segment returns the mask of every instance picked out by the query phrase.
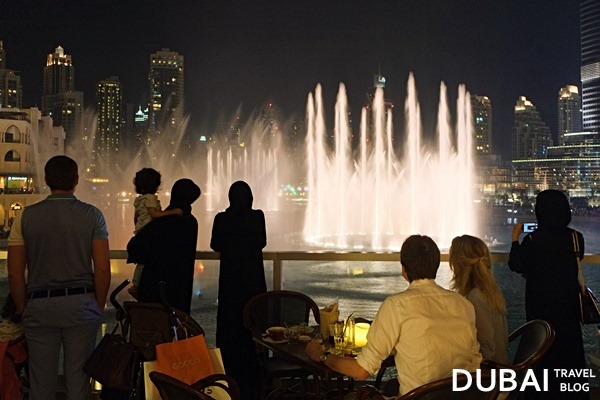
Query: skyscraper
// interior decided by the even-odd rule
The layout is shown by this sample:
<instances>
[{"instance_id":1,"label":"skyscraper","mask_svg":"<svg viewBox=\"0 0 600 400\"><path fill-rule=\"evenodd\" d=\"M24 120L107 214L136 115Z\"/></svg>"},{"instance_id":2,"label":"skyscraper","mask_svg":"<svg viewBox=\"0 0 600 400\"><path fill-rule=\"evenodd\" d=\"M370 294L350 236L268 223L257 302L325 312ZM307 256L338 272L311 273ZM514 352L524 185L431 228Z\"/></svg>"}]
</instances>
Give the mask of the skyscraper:
<instances>
[{"instance_id":1,"label":"skyscraper","mask_svg":"<svg viewBox=\"0 0 600 400\"><path fill-rule=\"evenodd\" d=\"M75 91L74 71L71 56L64 53L64 49L59 45L53 53L47 55L47 63L44 69L42 103L42 112L47 115L51 116L55 125L64 127L66 136L66 141L69 142L80 132L81 128L83 105L83 92Z\"/></svg>"},{"instance_id":2,"label":"skyscraper","mask_svg":"<svg viewBox=\"0 0 600 400\"><path fill-rule=\"evenodd\" d=\"M515 119L513 127L513 147L512 156L513 160L541 159L546 158L548 146L552 146L552 140L549 129L541 119L536 107L524 96L520 96L515 106Z\"/></svg>"},{"instance_id":3,"label":"skyscraper","mask_svg":"<svg viewBox=\"0 0 600 400\"><path fill-rule=\"evenodd\" d=\"M471 103L474 126L474 132L473 143L475 147L475 155L491 154L492 150L492 107L490 99L486 96L480 96L473 94L475 95L471 95Z\"/></svg>"},{"instance_id":4,"label":"skyscraper","mask_svg":"<svg viewBox=\"0 0 600 400\"><path fill-rule=\"evenodd\" d=\"M15 71L6 68L6 54L1 40L0 43L0 108L22 108L22 87L20 77Z\"/></svg>"},{"instance_id":5,"label":"skyscraper","mask_svg":"<svg viewBox=\"0 0 600 400\"><path fill-rule=\"evenodd\" d=\"M149 83L149 128L152 133L158 134L165 129L176 129L183 122L184 102L184 57L176 52L170 51L167 47L151 55L150 60Z\"/></svg>"},{"instance_id":6,"label":"skyscraper","mask_svg":"<svg viewBox=\"0 0 600 400\"><path fill-rule=\"evenodd\" d=\"M96 88L96 102L97 126L95 140L96 155L98 160L109 168L116 166L119 160L119 153L122 143L122 121L123 103L122 88L118 77L112 76L97 83Z\"/></svg>"},{"instance_id":7,"label":"skyscraper","mask_svg":"<svg viewBox=\"0 0 600 400\"><path fill-rule=\"evenodd\" d=\"M582 132L582 121L581 104L578 87L573 85L568 85L560 89L558 99L557 113L558 117L558 145L565 145L565 134L578 132Z\"/></svg>"},{"instance_id":8,"label":"skyscraper","mask_svg":"<svg viewBox=\"0 0 600 400\"><path fill-rule=\"evenodd\" d=\"M587 131L591 131L600 132L600 28L600 0L581 0L580 10L581 38L581 70L582 92L583 114L583 128Z\"/></svg>"},{"instance_id":9,"label":"skyscraper","mask_svg":"<svg viewBox=\"0 0 600 400\"><path fill-rule=\"evenodd\" d=\"M5 51L3 45L3 41L0 40L0 69L2 69L6 68L6 60L5 55L6 57Z\"/></svg>"}]
</instances>

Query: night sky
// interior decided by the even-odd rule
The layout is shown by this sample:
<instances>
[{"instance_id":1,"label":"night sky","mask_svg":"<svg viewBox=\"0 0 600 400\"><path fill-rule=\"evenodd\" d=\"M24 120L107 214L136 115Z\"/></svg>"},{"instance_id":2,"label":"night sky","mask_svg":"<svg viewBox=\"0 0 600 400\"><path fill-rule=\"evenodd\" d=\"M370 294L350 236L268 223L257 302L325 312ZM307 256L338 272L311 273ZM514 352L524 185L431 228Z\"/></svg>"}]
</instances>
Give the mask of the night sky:
<instances>
[{"instance_id":1,"label":"night sky","mask_svg":"<svg viewBox=\"0 0 600 400\"><path fill-rule=\"evenodd\" d=\"M191 117L190 132L206 133L220 120L230 118L240 105L243 119L264 102L272 101L287 118L304 117L307 95L322 83L327 110L332 114L339 83L345 83L353 111L358 116L378 68L389 84L385 96L396 103L397 121L402 113L408 74L414 72L420 100L424 127L430 130L435 126L440 81L448 84L450 105L455 105L458 84L465 83L470 92L491 97L494 115L494 144L498 152L509 156L514 103L519 95L524 95L536 105L543 119L556 135L556 105L559 88L567 84L580 84L579 2L575 0L364 0L234 1L229 0L117 1L7 1L0 1L0 36L7 53L7 68L20 71L24 92L24 106L41 104L42 73L47 54L60 44L72 56L76 74L76 88L85 92L86 107L92 105L95 82L110 76L117 75L123 84L127 102L139 104L144 98L150 54L162 48L169 48L185 56L185 85L186 111Z\"/></svg>"}]
</instances>

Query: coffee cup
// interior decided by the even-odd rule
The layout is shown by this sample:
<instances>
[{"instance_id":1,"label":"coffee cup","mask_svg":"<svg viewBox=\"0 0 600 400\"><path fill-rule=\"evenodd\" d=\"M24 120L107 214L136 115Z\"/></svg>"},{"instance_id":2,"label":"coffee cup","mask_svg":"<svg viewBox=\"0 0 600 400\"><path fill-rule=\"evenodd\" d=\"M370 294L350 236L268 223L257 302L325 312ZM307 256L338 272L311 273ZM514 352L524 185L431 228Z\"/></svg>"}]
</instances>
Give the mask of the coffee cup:
<instances>
[{"instance_id":1,"label":"coffee cup","mask_svg":"<svg viewBox=\"0 0 600 400\"><path fill-rule=\"evenodd\" d=\"M274 341L281 341L285 339L285 327L278 326L274 326L267 329L267 333L268 333L270 339Z\"/></svg>"}]
</instances>

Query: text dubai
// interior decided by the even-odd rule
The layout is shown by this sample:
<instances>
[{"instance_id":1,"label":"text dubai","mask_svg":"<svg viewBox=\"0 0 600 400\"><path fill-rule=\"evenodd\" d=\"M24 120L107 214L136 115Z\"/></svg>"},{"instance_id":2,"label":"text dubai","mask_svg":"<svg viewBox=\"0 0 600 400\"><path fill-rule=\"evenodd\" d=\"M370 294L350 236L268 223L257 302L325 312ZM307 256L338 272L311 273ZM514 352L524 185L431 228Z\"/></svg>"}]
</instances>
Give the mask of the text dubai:
<instances>
[{"instance_id":1,"label":"text dubai","mask_svg":"<svg viewBox=\"0 0 600 400\"><path fill-rule=\"evenodd\" d=\"M475 383L476 387L482 391L487 392L497 388L502 392L508 392L516 390L523 391L530 388L536 391L548 391L548 380L549 372L546 368L541 371L540 382L532 369L528 369L522 379L517 380L515 371L511 369L499 369L485 370L485 375L482 379L482 370L476 370L474 379L469 371L462 369L453 369L452 378L453 391L466 391ZM571 370L555 369L553 372L557 378L571 378L578 377L587 378L594 377L592 370ZM560 392L589 392L589 383L573 383L562 382L560 385Z\"/></svg>"}]
</instances>

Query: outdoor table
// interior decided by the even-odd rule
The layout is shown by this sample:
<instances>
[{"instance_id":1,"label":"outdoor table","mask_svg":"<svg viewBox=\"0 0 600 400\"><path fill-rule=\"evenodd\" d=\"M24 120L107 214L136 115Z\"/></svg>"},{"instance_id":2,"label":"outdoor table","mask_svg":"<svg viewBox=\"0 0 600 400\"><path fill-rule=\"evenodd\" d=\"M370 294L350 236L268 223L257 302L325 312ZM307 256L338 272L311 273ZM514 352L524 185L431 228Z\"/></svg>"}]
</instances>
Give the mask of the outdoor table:
<instances>
[{"instance_id":1,"label":"outdoor table","mask_svg":"<svg viewBox=\"0 0 600 400\"><path fill-rule=\"evenodd\" d=\"M291 343L287 342L283 343L275 343L265 340L265 338L255 336L254 341L265 348L310 372L314 378L314 388L316 399L323 399L320 388L320 381L318 377L323 378L326 382L330 382L336 378L338 391L341 399L344 393L353 388L354 379L333 370L321 363L311 360L305 350L307 342ZM347 383L347 387L344 387L346 382L344 378L348 378Z\"/></svg>"}]
</instances>

